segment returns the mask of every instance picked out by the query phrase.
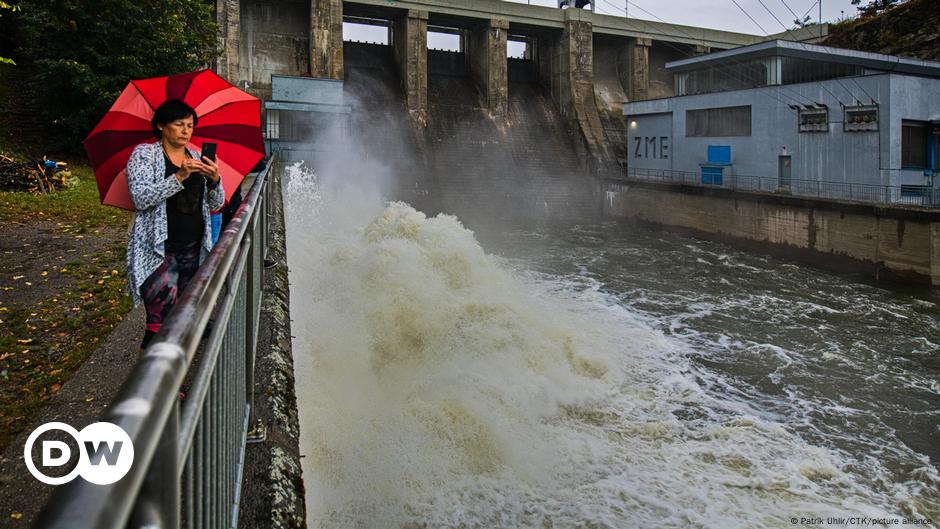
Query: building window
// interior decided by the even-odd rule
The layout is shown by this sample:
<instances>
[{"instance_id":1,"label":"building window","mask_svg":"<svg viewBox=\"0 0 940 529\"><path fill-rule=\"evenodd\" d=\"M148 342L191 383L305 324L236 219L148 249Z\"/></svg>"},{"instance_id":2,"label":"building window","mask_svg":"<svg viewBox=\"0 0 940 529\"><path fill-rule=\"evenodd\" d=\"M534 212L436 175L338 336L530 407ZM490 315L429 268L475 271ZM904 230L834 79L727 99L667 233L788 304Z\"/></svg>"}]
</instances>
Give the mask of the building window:
<instances>
[{"instance_id":1,"label":"building window","mask_svg":"<svg viewBox=\"0 0 940 529\"><path fill-rule=\"evenodd\" d=\"M803 108L799 110L799 132L829 132L828 117L828 108L811 108L809 109Z\"/></svg>"},{"instance_id":2,"label":"building window","mask_svg":"<svg viewBox=\"0 0 940 529\"><path fill-rule=\"evenodd\" d=\"M686 137L718 137L751 136L751 106L739 106L737 107L730 107L694 110L687 110L686 115Z\"/></svg>"},{"instance_id":3,"label":"building window","mask_svg":"<svg viewBox=\"0 0 940 529\"><path fill-rule=\"evenodd\" d=\"M843 77L864 75L864 68L860 66L804 59L789 57L781 57L782 84L792 84L823 81Z\"/></svg>"},{"instance_id":4,"label":"building window","mask_svg":"<svg viewBox=\"0 0 940 529\"><path fill-rule=\"evenodd\" d=\"M864 106L845 107L844 128L844 132L853 132L878 131L878 107L875 105L862 105Z\"/></svg>"},{"instance_id":5,"label":"building window","mask_svg":"<svg viewBox=\"0 0 940 529\"><path fill-rule=\"evenodd\" d=\"M270 109L266 111L267 131L266 138L273 139L280 139L280 130L279 111L274 109Z\"/></svg>"},{"instance_id":6,"label":"building window","mask_svg":"<svg viewBox=\"0 0 940 529\"><path fill-rule=\"evenodd\" d=\"M927 139L928 131L925 123L919 122L912 122L904 121L902 125L901 150L902 154L902 168L923 169L927 167Z\"/></svg>"}]
</instances>

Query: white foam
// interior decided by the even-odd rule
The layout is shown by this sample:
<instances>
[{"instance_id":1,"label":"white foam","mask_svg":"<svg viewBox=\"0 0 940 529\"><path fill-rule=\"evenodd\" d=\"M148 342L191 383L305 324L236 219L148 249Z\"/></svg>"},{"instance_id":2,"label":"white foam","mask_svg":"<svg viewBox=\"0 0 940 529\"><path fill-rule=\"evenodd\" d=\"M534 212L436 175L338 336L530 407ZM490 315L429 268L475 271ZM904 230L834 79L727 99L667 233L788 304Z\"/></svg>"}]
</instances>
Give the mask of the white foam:
<instances>
[{"instance_id":1,"label":"white foam","mask_svg":"<svg viewBox=\"0 0 940 529\"><path fill-rule=\"evenodd\" d=\"M807 443L775 413L762 408L730 380L692 364L689 343L655 329L647 315L623 307L584 271L565 279L512 268L506 261L489 256L454 216L428 217L404 204L361 203L344 194L324 196L312 176L295 167L288 190L288 229L292 312L308 514L311 527L716 527L781 527L803 512L821 516L898 516L917 501L916 488L899 482L883 490L872 487L843 452ZM758 345L785 364L793 361L788 351L771 344ZM694 318L714 310L703 305Z\"/></svg>"}]
</instances>

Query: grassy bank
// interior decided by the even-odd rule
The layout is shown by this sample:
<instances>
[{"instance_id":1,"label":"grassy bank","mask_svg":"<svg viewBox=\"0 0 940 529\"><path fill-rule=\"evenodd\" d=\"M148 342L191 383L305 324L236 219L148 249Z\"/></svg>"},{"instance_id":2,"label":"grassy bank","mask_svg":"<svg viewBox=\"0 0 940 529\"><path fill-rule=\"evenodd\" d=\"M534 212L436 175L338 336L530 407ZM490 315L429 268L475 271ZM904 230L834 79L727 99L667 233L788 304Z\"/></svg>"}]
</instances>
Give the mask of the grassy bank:
<instances>
[{"instance_id":1,"label":"grassy bank","mask_svg":"<svg viewBox=\"0 0 940 529\"><path fill-rule=\"evenodd\" d=\"M19 192L0 192L0 222L3 226L0 259L0 381L0 449L6 446L30 421L46 400L53 396L131 308L130 298L125 294L124 254L129 213L115 208L100 206L93 173L87 166L72 164L70 168L80 179L74 187L49 195L35 195Z\"/></svg>"}]
</instances>

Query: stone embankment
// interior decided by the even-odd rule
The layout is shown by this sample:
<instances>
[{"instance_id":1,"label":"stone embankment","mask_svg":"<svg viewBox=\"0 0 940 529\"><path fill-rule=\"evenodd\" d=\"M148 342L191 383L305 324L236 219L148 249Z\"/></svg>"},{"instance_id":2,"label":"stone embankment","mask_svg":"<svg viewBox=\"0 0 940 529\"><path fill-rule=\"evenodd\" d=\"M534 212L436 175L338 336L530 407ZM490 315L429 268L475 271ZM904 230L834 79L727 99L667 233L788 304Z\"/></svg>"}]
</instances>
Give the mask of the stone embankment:
<instances>
[{"instance_id":1,"label":"stone embankment","mask_svg":"<svg viewBox=\"0 0 940 529\"><path fill-rule=\"evenodd\" d=\"M825 42L825 45L871 52L912 57L928 60L940 61L940 3L936 0L910 0L878 16L860 19L831 26L831 34Z\"/></svg>"}]
</instances>

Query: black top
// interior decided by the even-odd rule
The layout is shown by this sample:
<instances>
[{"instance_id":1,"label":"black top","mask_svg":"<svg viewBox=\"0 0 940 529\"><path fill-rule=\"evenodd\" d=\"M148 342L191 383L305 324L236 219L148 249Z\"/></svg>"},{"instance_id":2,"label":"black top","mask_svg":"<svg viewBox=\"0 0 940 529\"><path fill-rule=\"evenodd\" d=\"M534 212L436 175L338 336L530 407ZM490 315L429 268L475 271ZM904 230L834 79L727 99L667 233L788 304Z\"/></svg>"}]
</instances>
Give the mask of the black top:
<instances>
[{"instance_id":1,"label":"black top","mask_svg":"<svg viewBox=\"0 0 940 529\"><path fill-rule=\"evenodd\" d=\"M191 244L202 240L204 228L204 221L202 215L203 185L203 176L198 173L192 173L190 177L182 182L183 189L167 199L166 207L168 235L167 243L174 246ZM181 168L174 164L164 151L166 167L165 174L167 178L172 177ZM187 149L186 156L191 157Z\"/></svg>"}]
</instances>

